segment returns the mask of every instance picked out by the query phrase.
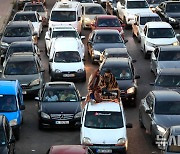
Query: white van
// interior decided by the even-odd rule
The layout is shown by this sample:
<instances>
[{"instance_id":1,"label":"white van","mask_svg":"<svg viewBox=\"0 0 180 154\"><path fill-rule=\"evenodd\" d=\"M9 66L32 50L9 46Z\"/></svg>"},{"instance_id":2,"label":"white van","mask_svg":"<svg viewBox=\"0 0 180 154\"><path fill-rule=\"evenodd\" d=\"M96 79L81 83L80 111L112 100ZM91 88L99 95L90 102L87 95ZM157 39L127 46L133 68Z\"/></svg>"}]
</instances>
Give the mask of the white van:
<instances>
[{"instance_id":1,"label":"white van","mask_svg":"<svg viewBox=\"0 0 180 154\"><path fill-rule=\"evenodd\" d=\"M81 26L82 22L81 20L82 12L82 7L80 3L81 2L70 1L62 2L64 1L59 1L55 3L51 11L49 21L49 28L53 26L68 25L72 25L80 34L81 30Z\"/></svg>"}]
</instances>

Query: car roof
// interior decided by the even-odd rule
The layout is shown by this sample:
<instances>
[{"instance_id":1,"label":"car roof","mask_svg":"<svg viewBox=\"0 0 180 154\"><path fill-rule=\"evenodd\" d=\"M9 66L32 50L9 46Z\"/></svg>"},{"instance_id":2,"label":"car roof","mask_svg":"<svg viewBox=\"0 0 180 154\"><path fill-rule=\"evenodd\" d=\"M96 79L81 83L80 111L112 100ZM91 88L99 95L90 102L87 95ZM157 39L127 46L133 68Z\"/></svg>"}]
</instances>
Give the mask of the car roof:
<instances>
[{"instance_id":1,"label":"car roof","mask_svg":"<svg viewBox=\"0 0 180 154\"><path fill-rule=\"evenodd\" d=\"M176 0L172 1L171 0L169 1L164 1L164 3L180 3L180 1Z\"/></svg>"},{"instance_id":2,"label":"car roof","mask_svg":"<svg viewBox=\"0 0 180 154\"><path fill-rule=\"evenodd\" d=\"M180 93L176 91L170 90L155 90L151 92L154 94L154 95L156 99L156 101L179 101L180 99Z\"/></svg>"},{"instance_id":3,"label":"car roof","mask_svg":"<svg viewBox=\"0 0 180 154\"><path fill-rule=\"evenodd\" d=\"M46 88L51 89L49 88L53 88L58 89L56 88L61 89L75 89L75 84L72 82L64 82L60 81L62 82L58 81L60 82L47 82L45 85Z\"/></svg>"},{"instance_id":4,"label":"car roof","mask_svg":"<svg viewBox=\"0 0 180 154\"><path fill-rule=\"evenodd\" d=\"M0 79L0 95L16 95L17 91L18 80L12 80Z\"/></svg>"},{"instance_id":5,"label":"car roof","mask_svg":"<svg viewBox=\"0 0 180 154\"><path fill-rule=\"evenodd\" d=\"M96 104L88 103L87 106L87 111L102 111L117 112L121 112L122 108L121 110L122 105L119 103L117 103L109 101L103 101L100 103L94 103Z\"/></svg>"},{"instance_id":6,"label":"car roof","mask_svg":"<svg viewBox=\"0 0 180 154\"><path fill-rule=\"evenodd\" d=\"M160 71L159 76L164 75L180 75L180 69L178 68L165 68Z\"/></svg>"},{"instance_id":7,"label":"car roof","mask_svg":"<svg viewBox=\"0 0 180 154\"><path fill-rule=\"evenodd\" d=\"M12 21L8 23L7 26L8 27L29 27L29 24L32 22L28 21Z\"/></svg>"},{"instance_id":8,"label":"car roof","mask_svg":"<svg viewBox=\"0 0 180 154\"><path fill-rule=\"evenodd\" d=\"M147 22L146 25L148 25L148 28L172 28L172 27L169 23L160 21L156 21L158 22L152 21L154 22Z\"/></svg>"},{"instance_id":9,"label":"car roof","mask_svg":"<svg viewBox=\"0 0 180 154\"><path fill-rule=\"evenodd\" d=\"M168 51L172 52L175 51L179 51L180 53L180 46L159 46L158 49L159 47L160 51Z\"/></svg>"},{"instance_id":10,"label":"car roof","mask_svg":"<svg viewBox=\"0 0 180 154\"><path fill-rule=\"evenodd\" d=\"M8 61L12 62L13 61L34 61L35 59L35 54L31 52L18 52L20 53L17 52L15 53L13 53L8 59Z\"/></svg>"},{"instance_id":11,"label":"car roof","mask_svg":"<svg viewBox=\"0 0 180 154\"><path fill-rule=\"evenodd\" d=\"M115 29L95 29L97 30L93 30L97 35L97 33L100 34L117 34L115 33L119 34L119 31Z\"/></svg>"},{"instance_id":12,"label":"car roof","mask_svg":"<svg viewBox=\"0 0 180 154\"><path fill-rule=\"evenodd\" d=\"M80 4L84 7L88 7L92 6L93 7L97 6L102 7L100 4L96 3L82 3Z\"/></svg>"},{"instance_id":13,"label":"car roof","mask_svg":"<svg viewBox=\"0 0 180 154\"><path fill-rule=\"evenodd\" d=\"M27 46L31 46L35 45L31 42L33 41L24 41L20 42L21 41L17 42L12 42L10 45L10 47L20 47L23 46L21 47Z\"/></svg>"},{"instance_id":14,"label":"car roof","mask_svg":"<svg viewBox=\"0 0 180 154\"><path fill-rule=\"evenodd\" d=\"M124 54L128 54L127 49L125 48L107 48L103 51L105 51L105 53L111 53L109 54L113 53L111 54L117 54L121 53Z\"/></svg>"},{"instance_id":15,"label":"car roof","mask_svg":"<svg viewBox=\"0 0 180 154\"><path fill-rule=\"evenodd\" d=\"M99 15L98 14L97 19L116 19L118 17L114 15Z\"/></svg>"},{"instance_id":16,"label":"car roof","mask_svg":"<svg viewBox=\"0 0 180 154\"><path fill-rule=\"evenodd\" d=\"M87 147L82 145L55 145L51 147L51 154L59 154L57 153L66 154L85 154L87 151Z\"/></svg>"},{"instance_id":17,"label":"car roof","mask_svg":"<svg viewBox=\"0 0 180 154\"><path fill-rule=\"evenodd\" d=\"M117 66L125 67L129 67L129 62L130 62L129 58L119 57L110 57L106 59L103 65L104 67L104 65L110 67L108 66L112 66L112 67L116 65Z\"/></svg>"}]
</instances>

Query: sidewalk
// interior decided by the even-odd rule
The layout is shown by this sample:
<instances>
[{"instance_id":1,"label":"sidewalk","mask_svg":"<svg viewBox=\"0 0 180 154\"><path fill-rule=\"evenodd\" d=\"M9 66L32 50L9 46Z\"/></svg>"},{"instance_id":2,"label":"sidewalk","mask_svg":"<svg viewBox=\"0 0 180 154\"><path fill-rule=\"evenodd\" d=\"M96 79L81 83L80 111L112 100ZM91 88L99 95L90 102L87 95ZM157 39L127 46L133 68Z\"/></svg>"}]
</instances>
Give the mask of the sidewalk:
<instances>
[{"instance_id":1,"label":"sidewalk","mask_svg":"<svg viewBox=\"0 0 180 154\"><path fill-rule=\"evenodd\" d=\"M2 33L4 29L4 28L6 25L8 21L11 14L11 12L13 8L13 6L16 1L17 0L0 0L1 5L0 6L0 33Z\"/></svg>"}]
</instances>

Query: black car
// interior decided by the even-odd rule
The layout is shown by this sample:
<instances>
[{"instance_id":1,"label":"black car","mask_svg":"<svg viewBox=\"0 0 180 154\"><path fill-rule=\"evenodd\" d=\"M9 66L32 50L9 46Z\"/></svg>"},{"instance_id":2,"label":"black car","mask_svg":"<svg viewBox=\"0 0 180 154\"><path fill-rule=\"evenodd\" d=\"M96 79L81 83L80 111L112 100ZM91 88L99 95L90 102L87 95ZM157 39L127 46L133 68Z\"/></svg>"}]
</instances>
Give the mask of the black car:
<instances>
[{"instance_id":1,"label":"black car","mask_svg":"<svg viewBox=\"0 0 180 154\"><path fill-rule=\"evenodd\" d=\"M3 68L1 77L6 79L15 80L15 79L19 80L23 90L23 94L28 94L37 95L39 91L42 87L44 83L44 71L45 71L39 58L37 55L30 52L26 52L22 53L22 52L20 53L15 53L10 56L4 64L4 68Z\"/></svg>"},{"instance_id":2,"label":"black car","mask_svg":"<svg viewBox=\"0 0 180 154\"><path fill-rule=\"evenodd\" d=\"M93 30L89 35L87 46L89 55L90 55L92 62L99 62L100 58L100 56L105 49L108 48L126 48L125 43L128 41L124 41L120 34L118 30L102 29L104 30L100 29L102 30Z\"/></svg>"},{"instance_id":3,"label":"black car","mask_svg":"<svg viewBox=\"0 0 180 154\"><path fill-rule=\"evenodd\" d=\"M5 55L5 58L3 54L1 57L1 65L5 59L5 61L6 61L10 55L14 54L12 53L21 52L31 52L37 54L39 57L40 55L40 51L38 47L33 42L29 41L24 41L20 42L15 42L11 43Z\"/></svg>"},{"instance_id":4,"label":"black car","mask_svg":"<svg viewBox=\"0 0 180 154\"><path fill-rule=\"evenodd\" d=\"M49 82L45 84L43 88L40 92L39 97L36 97L35 100L39 101L38 106L39 126L40 129L44 128L55 127L62 127L66 126L71 127L75 127L76 123L80 122L81 114L81 102L83 99L80 95L73 82Z\"/></svg>"},{"instance_id":5,"label":"black car","mask_svg":"<svg viewBox=\"0 0 180 154\"><path fill-rule=\"evenodd\" d=\"M150 133L152 139L152 143L156 143L164 134L167 129L172 126L176 125L180 125L180 93L176 91L168 90L153 90L155 91L150 91L141 101L139 109L139 119L140 125L141 127L145 127L146 131Z\"/></svg>"},{"instance_id":6,"label":"black car","mask_svg":"<svg viewBox=\"0 0 180 154\"><path fill-rule=\"evenodd\" d=\"M166 1L161 3L156 7L156 9L155 10L158 15L160 16L162 21L165 21L169 23L174 27L179 28L180 24L180 1Z\"/></svg>"},{"instance_id":7,"label":"black car","mask_svg":"<svg viewBox=\"0 0 180 154\"><path fill-rule=\"evenodd\" d=\"M123 102L128 102L134 106L136 105L137 84L136 78L137 79L141 78L140 77L139 75L136 75L134 67L132 62L129 58L125 58L119 57L118 58L114 57L112 58L108 58L105 60L104 60L102 64L101 64L99 69L101 74L103 74L104 71L108 69L111 70L112 73L115 77L118 83L120 90L121 94L120 95Z\"/></svg>"},{"instance_id":8,"label":"black car","mask_svg":"<svg viewBox=\"0 0 180 154\"><path fill-rule=\"evenodd\" d=\"M12 129L9 124L8 121L4 115L0 115L0 153L3 154L15 154L15 139L13 134Z\"/></svg>"},{"instance_id":9,"label":"black car","mask_svg":"<svg viewBox=\"0 0 180 154\"><path fill-rule=\"evenodd\" d=\"M154 86L153 88L156 90L170 89L173 90L180 91L180 69L178 68L169 68L165 69L162 69L158 75L157 75L154 83L151 83L149 84Z\"/></svg>"}]
</instances>

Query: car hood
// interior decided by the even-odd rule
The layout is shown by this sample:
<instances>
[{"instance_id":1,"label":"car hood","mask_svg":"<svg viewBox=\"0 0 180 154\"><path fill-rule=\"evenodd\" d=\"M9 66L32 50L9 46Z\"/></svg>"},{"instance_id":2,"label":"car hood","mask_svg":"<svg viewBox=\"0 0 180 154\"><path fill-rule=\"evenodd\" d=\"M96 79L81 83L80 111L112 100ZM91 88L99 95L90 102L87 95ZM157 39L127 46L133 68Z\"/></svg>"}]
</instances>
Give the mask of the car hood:
<instances>
[{"instance_id":1,"label":"car hood","mask_svg":"<svg viewBox=\"0 0 180 154\"><path fill-rule=\"evenodd\" d=\"M134 84L132 80L117 80L117 82L119 86L120 90L125 90L125 91L131 87L134 87Z\"/></svg>"},{"instance_id":2,"label":"car hood","mask_svg":"<svg viewBox=\"0 0 180 154\"><path fill-rule=\"evenodd\" d=\"M171 12L167 12L167 14L169 17L176 18L180 19L180 12L173 13Z\"/></svg>"},{"instance_id":3,"label":"car hood","mask_svg":"<svg viewBox=\"0 0 180 154\"><path fill-rule=\"evenodd\" d=\"M88 128L84 127L83 129L82 136L85 137L90 138L92 143L95 144L117 144L118 139L122 138L126 138L126 130L123 126L123 128L115 129L102 129Z\"/></svg>"},{"instance_id":4,"label":"car hood","mask_svg":"<svg viewBox=\"0 0 180 154\"><path fill-rule=\"evenodd\" d=\"M148 38L147 41L151 43L159 46L162 45L171 45L178 40L174 37L175 38L152 38L154 39Z\"/></svg>"},{"instance_id":5,"label":"car hood","mask_svg":"<svg viewBox=\"0 0 180 154\"><path fill-rule=\"evenodd\" d=\"M137 9L129 9L125 10L127 11L127 13L131 14L135 14L143 12L146 13L146 12L149 13L149 12L152 13L152 11L148 8L139 8Z\"/></svg>"},{"instance_id":6,"label":"car hood","mask_svg":"<svg viewBox=\"0 0 180 154\"><path fill-rule=\"evenodd\" d=\"M159 69L168 68L180 68L180 61L159 61L158 63L158 67Z\"/></svg>"},{"instance_id":7,"label":"car hood","mask_svg":"<svg viewBox=\"0 0 180 154\"><path fill-rule=\"evenodd\" d=\"M3 37L1 40L1 42L4 42L10 44L13 42L20 41L31 41L32 39L32 37L30 36L26 37Z\"/></svg>"},{"instance_id":8,"label":"car hood","mask_svg":"<svg viewBox=\"0 0 180 154\"><path fill-rule=\"evenodd\" d=\"M158 86L154 86L154 90L171 90L180 92L180 87L168 87Z\"/></svg>"},{"instance_id":9,"label":"car hood","mask_svg":"<svg viewBox=\"0 0 180 154\"><path fill-rule=\"evenodd\" d=\"M126 48L126 47L124 43L95 43L93 47L93 49L98 51L102 52L107 48Z\"/></svg>"},{"instance_id":10,"label":"car hood","mask_svg":"<svg viewBox=\"0 0 180 154\"><path fill-rule=\"evenodd\" d=\"M8 150L5 144L4 146L0 146L0 153L3 154L8 154Z\"/></svg>"},{"instance_id":11,"label":"car hood","mask_svg":"<svg viewBox=\"0 0 180 154\"><path fill-rule=\"evenodd\" d=\"M19 111L15 111L17 112L1 112L0 114L5 115L9 122L14 119L19 119L20 117L19 118L20 114Z\"/></svg>"},{"instance_id":12,"label":"car hood","mask_svg":"<svg viewBox=\"0 0 180 154\"><path fill-rule=\"evenodd\" d=\"M41 108L42 112L44 112L50 114L61 114L61 113L65 114L69 113L67 114L74 114L81 111L80 106L80 102L43 102L45 103L41 103Z\"/></svg>"},{"instance_id":13,"label":"car hood","mask_svg":"<svg viewBox=\"0 0 180 154\"><path fill-rule=\"evenodd\" d=\"M166 128L168 128L175 125L179 125L180 123L180 115L158 115L156 114L154 118L155 118L155 120L156 124L157 124Z\"/></svg>"},{"instance_id":14,"label":"car hood","mask_svg":"<svg viewBox=\"0 0 180 154\"><path fill-rule=\"evenodd\" d=\"M84 15L83 18L89 18L91 21L95 19L94 18L98 15L100 15L102 14L95 14L91 15ZM103 13L102 16L103 15L104 15Z\"/></svg>"},{"instance_id":15,"label":"car hood","mask_svg":"<svg viewBox=\"0 0 180 154\"><path fill-rule=\"evenodd\" d=\"M5 75L4 78L12 80L17 80L15 79L19 80L20 84L28 85L29 84L33 81L40 78L40 75L39 74L36 74L32 75Z\"/></svg>"}]
</instances>

